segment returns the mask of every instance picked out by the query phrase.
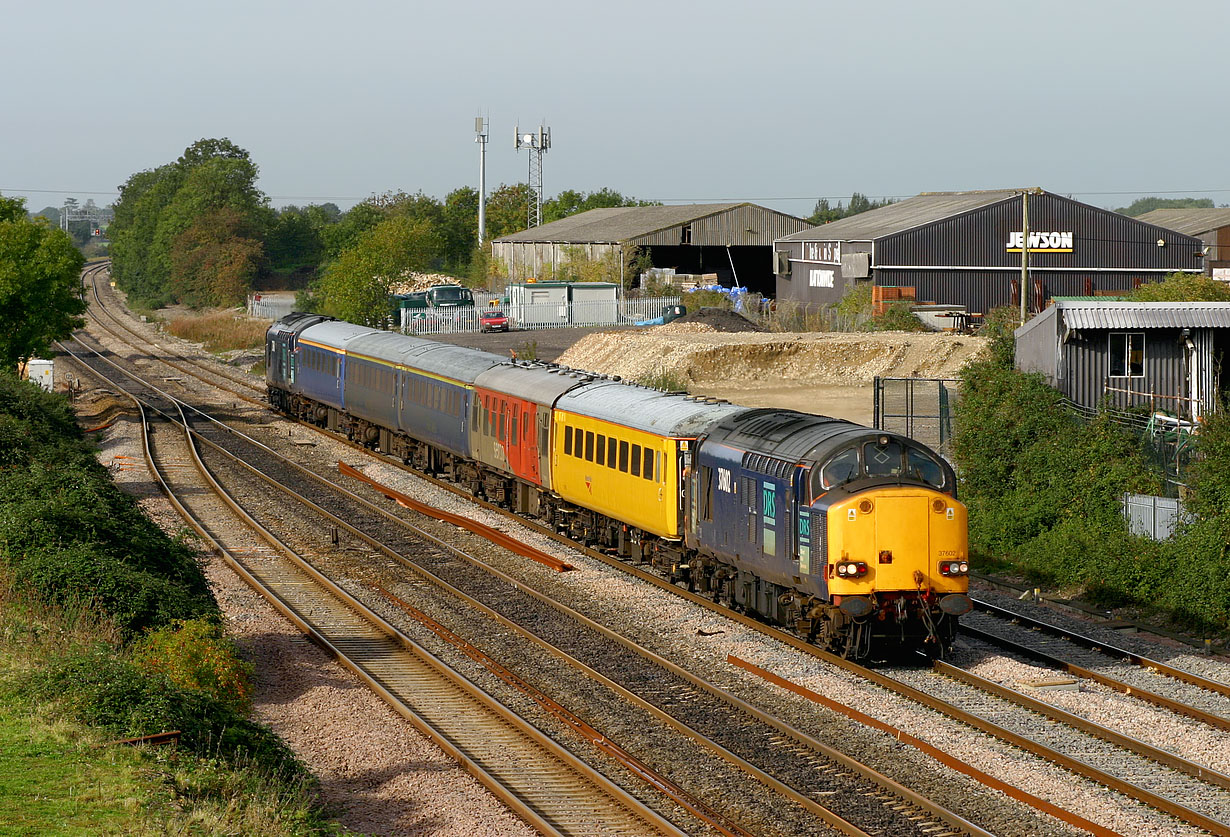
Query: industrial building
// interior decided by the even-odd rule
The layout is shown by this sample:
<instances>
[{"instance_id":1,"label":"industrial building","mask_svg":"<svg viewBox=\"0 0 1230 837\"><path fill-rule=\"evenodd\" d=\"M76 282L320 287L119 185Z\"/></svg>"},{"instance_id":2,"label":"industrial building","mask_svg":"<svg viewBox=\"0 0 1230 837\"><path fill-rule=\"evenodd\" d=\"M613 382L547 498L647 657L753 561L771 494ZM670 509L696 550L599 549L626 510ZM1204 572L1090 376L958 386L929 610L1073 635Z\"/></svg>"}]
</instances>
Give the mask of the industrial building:
<instances>
[{"instance_id":1,"label":"industrial building","mask_svg":"<svg viewBox=\"0 0 1230 837\"><path fill-rule=\"evenodd\" d=\"M1224 281L1230 281L1230 208L1205 208L1201 209L1160 209L1138 216L1138 220L1170 229L1199 238L1203 242L1205 272L1214 278Z\"/></svg>"},{"instance_id":2,"label":"industrial building","mask_svg":"<svg viewBox=\"0 0 1230 837\"><path fill-rule=\"evenodd\" d=\"M774 243L777 299L817 305L836 303L856 282L868 282L881 289L880 297L963 307L969 313L984 313L997 306L1019 306L1024 194L1028 191L1029 310L1041 311L1050 299L1061 296L1094 296L1126 291L1178 271L1199 272L1203 269L1201 239L1038 189L925 193L893 204L780 238Z\"/></svg>"},{"instance_id":3,"label":"industrial building","mask_svg":"<svg viewBox=\"0 0 1230 837\"><path fill-rule=\"evenodd\" d=\"M1072 403L1087 410L1097 410L1103 402L1120 409L1146 408L1149 413L1162 412L1193 422L1215 409L1230 379L1223 380L1222 361L1230 347L1230 302L1134 302L1099 300L1060 300L1015 331L1015 360L1020 371L1042 373L1048 384L1062 392Z\"/></svg>"},{"instance_id":4,"label":"industrial building","mask_svg":"<svg viewBox=\"0 0 1230 837\"><path fill-rule=\"evenodd\" d=\"M511 281L563 278L562 268L579 255L591 263L606 264L611 275L602 278L618 282L635 251L647 251L652 266L687 274L716 274L718 283L726 287L742 286L771 297L775 290L772 254L773 241L808 228L808 221L749 203L723 203L668 206L617 207L596 209L492 240L492 255L505 267Z\"/></svg>"}]
</instances>

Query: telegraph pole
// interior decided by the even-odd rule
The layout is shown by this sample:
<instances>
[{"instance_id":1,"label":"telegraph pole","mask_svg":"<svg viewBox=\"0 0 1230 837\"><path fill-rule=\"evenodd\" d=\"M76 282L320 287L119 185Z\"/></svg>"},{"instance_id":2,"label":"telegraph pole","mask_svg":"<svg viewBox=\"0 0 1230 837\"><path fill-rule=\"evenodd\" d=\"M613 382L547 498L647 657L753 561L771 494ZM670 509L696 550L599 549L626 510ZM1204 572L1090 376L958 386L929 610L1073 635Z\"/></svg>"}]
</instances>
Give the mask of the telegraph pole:
<instances>
[{"instance_id":1,"label":"telegraph pole","mask_svg":"<svg viewBox=\"0 0 1230 837\"><path fill-rule=\"evenodd\" d=\"M1021 274L1019 295L1020 299L1020 320L1021 326L1025 324L1028 308L1027 297L1029 278L1028 272L1029 258L1029 190L1025 189L1022 194L1022 233L1021 256Z\"/></svg>"},{"instance_id":2,"label":"telegraph pole","mask_svg":"<svg viewBox=\"0 0 1230 837\"><path fill-rule=\"evenodd\" d=\"M486 214L485 207L486 198L485 187L485 150L488 137L487 127L487 120L480 116L475 119L476 142L480 148L479 192L478 227L478 243L481 247L485 240L485 218Z\"/></svg>"}]
</instances>

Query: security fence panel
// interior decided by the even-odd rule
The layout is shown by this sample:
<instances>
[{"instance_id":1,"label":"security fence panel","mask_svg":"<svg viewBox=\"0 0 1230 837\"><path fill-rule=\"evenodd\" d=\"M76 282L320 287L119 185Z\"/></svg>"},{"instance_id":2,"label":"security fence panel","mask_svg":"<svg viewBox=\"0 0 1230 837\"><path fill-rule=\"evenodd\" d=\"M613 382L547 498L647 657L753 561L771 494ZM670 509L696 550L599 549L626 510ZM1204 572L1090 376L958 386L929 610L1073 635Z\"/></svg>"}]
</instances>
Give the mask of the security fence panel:
<instances>
[{"instance_id":1,"label":"security fence panel","mask_svg":"<svg viewBox=\"0 0 1230 837\"><path fill-rule=\"evenodd\" d=\"M1123 512L1132 534L1150 538L1157 541L1167 540L1172 537L1184 511L1181 501L1176 498L1161 497L1151 495L1125 494L1123 498Z\"/></svg>"},{"instance_id":2,"label":"security fence panel","mask_svg":"<svg viewBox=\"0 0 1230 837\"><path fill-rule=\"evenodd\" d=\"M951 443L954 426L954 416L959 394L957 387L960 381L953 379L925 378L896 378L876 377L874 381L874 423L876 428L902 434L926 445L951 460Z\"/></svg>"},{"instance_id":3,"label":"security fence panel","mask_svg":"<svg viewBox=\"0 0 1230 837\"><path fill-rule=\"evenodd\" d=\"M247 309L248 315L257 318L277 320L295 311L295 303L293 299L280 298L262 298L258 295L248 297Z\"/></svg>"}]
</instances>

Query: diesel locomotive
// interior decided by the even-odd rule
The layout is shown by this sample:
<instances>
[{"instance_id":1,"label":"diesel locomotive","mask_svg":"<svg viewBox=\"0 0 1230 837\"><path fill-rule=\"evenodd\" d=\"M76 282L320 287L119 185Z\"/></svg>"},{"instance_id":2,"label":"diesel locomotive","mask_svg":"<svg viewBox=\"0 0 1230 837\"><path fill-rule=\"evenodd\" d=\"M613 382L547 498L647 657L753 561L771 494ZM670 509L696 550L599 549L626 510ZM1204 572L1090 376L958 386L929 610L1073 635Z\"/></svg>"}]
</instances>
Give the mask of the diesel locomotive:
<instances>
[{"instance_id":1,"label":"diesel locomotive","mask_svg":"<svg viewBox=\"0 0 1230 837\"><path fill-rule=\"evenodd\" d=\"M631 561L651 563L674 581L726 605L784 625L846 657L861 658L896 649L919 649L940 657L950 648L958 617L969 610L967 510L956 498L955 474L942 458L908 438L837 419L778 409L746 408L714 399L661 391L558 365L525 361L338 321L321 315L293 313L272 324L265 339L268 400L273 408L464 487L475 495L546 523L580 542Z\"/></svg>"}]
</instances>

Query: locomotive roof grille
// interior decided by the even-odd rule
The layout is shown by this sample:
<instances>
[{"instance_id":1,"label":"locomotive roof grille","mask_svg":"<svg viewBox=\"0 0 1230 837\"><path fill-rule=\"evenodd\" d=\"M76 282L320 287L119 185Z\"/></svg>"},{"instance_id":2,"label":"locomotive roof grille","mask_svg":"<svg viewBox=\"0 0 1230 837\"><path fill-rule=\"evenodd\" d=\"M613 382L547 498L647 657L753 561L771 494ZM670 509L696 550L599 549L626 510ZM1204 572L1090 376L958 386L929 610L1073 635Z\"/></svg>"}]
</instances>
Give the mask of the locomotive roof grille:
<instances>
[{"instance_id":1,"label":"locomotive roof grille","mask_svg":"<svg viewBox=\"0 0 1230 837\"><path fill-rule=\"evenodd\" d=\"M788 478L794 469L794 464L789 461L759 453L748 452L743 455L743 469L782 479Z\"/></svg>"}]
</instances>

